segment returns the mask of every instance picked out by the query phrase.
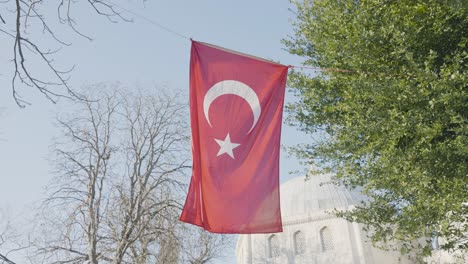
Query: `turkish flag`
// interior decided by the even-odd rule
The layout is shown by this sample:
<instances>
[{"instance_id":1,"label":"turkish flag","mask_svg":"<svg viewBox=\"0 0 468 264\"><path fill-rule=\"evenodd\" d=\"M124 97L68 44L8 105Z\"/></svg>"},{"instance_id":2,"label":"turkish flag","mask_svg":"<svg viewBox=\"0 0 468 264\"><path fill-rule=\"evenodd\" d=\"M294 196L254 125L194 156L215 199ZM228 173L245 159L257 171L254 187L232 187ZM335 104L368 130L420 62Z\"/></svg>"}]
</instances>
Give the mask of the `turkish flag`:
<instances>
[{"instance_id":1,"label":"turkish flag","mask_svg":"<svg viewBox=\"0 0 468 264\"><path fill-rule=\"evenodd\" d=\"M196 225L214 233L270 233L282 231L279 185L279 165L280 137L285 89L288 67L286 66L205 43L192 41L190 68L190 105L193 163L192 175L187 198L179 220Z\"/></svg>"}]
</instances>

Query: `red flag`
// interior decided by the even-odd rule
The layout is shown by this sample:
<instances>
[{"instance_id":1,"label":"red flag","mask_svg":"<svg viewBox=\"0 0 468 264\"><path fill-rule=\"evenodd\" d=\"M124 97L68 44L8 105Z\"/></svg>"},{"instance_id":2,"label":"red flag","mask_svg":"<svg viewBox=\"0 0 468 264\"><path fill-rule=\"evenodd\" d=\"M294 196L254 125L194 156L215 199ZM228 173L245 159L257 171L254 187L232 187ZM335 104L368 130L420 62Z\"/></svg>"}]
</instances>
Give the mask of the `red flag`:
<instances>
[{"instance_id":1,"label":"red flag","mask_svg":"<svg viewBox=\"0 0 468 264\"><path fill-rule=\"evenodd\" d=\"M180 220L199 226L211 232L222 233L269 233L282 231L279 192L279 164L280 136L285 87L289 67L232 51L208 44L192 41L190 69L190 106L192 137L193 170L188 194Z\"/></svg>"}]
</instances>

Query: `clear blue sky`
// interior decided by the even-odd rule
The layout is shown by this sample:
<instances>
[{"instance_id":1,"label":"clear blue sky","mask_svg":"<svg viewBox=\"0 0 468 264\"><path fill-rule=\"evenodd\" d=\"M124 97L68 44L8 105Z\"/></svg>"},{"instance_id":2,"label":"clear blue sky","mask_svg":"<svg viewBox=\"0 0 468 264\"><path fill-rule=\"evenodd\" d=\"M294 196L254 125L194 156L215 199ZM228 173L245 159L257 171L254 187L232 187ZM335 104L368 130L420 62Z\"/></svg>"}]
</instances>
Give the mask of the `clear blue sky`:
<instances>
[{"instance_id":1,"label":"clear blue sky","mask_svg":"<svg viewBox=\"0 0 468 264\"><path fill-rule=\"evenodd\" d=\"M86 83L119 81L130 85L135 84L163 86L176 89L188 90L188 78L190 41L174 35L135 15L126 14L134 19L133 23L109 23L104 17L92 16L82 10L76 10L76 17L79 28L93 38L92 42L78 36L58 30L59 34L74 44L62 50L55 59L58 65L67 66L76 65L71 81L72 87L79 87ZM33 104L25 109L17 107L11 95L11 80L13 67L11 63L13 46L4 36L0 34L0 110L0 146L0 221L5 221L1 217L1 212L7 212L20 221L28 221L32 217L31 209L44 198L44 190L52 177L50 163L47 159L52 138L58 132L53 125L56 114L67 109L65 101L55 105L46 100L38 91L28 88L20 90L24 98ZM294 15L287 9L293 6L286 0L272 0L250 1L246 0L228 1L207 0L191 1L147 1L143 6L143 1L135 0L130 1L118 0L118 4L195 40L206 42L288 64L300 65L300 58L291 56L284 50L280 40L292 34L291 20ZM289 178L288 172L298 169L298 162L290 159L283 153L281 163L281 182ZM282 143L287 146L304 139L294 129L283 126ZM234 263L233 248L228 258L219 263ZM39 75L42 69L34 69ZM288 94L287 100L292 100Z\"/></svg>"}]
</instances>

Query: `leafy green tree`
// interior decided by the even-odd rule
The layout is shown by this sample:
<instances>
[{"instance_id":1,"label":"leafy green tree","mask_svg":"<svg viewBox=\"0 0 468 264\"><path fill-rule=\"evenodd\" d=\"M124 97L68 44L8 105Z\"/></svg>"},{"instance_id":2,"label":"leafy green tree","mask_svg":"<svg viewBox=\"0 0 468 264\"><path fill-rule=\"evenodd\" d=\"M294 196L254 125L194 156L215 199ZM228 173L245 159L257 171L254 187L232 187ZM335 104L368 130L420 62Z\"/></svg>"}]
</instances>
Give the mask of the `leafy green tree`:
<instances>
[{"instance_id":1,"label":"leafy green tree","mask_svg":"<svg viewBox=\"0 0 468 264\"><path fill-rule=\"evenodd\" d=\"M305 58L304 65L324 69L316 76L306 72L294 71L290 74L290 86L297 96L297 102L288 106L290 123L319 139L312 143L295 147L296 153L322 170L333 170L339 180L349 187L362 186L370 200L352 212L339 212L340 216L362 223L371 233L372 242L400 241L402 253L417 252L427 255L431 253L430 237L442 237L440 247L448 250L467 249L468 241L468 109L467 80L468 0L408 0L318 0L295 3L297 17L293 25L296 34L283 41L289 52Z\"/></svg>"}]
</instances>

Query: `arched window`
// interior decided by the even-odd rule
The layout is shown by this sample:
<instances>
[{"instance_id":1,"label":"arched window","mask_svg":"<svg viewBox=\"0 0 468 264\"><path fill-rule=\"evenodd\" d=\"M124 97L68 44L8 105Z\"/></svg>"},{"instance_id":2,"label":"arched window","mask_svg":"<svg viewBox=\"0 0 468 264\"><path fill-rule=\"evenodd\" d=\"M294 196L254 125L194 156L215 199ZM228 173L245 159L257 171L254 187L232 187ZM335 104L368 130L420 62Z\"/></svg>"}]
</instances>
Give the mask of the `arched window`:
<instances>
[{"instance_id":1,"label":"arched window","mask_svg":"<svg viewBox=\"0 0 468 264\"><path fill-rule=\"evenodd\" d=\"M431 246L433 250L438 250L439 248L439 243L438 236L435 234L434 234L431 240Z\"/></svg>"},{"instance_id":2,"label":"arched window","mask_svg":"<svg viewBox=\"0 0 468 264\"><path fill-rule=\"evenodd\" d=\"M272 235L268 238L268 242L269 256L270 258L279 256L280 254L279 240L277 236L276 235Z\"/></svg>"},{"instance_id":3,"label":"arched window","mask_svg":"<svg viewBox=\"0 0 468 264\"><path fill-rule=\"evenodd\" d=\"M323 227L320 231L320 237L321 241L322 251L326 251L334 249L333 248L333 238L330 229L326 227Z\"/></svg>"},{"instance_id":4,"label":"arched window","mask_svg":"<svg viewBox=\"0 0 468 264\"><path fill-rule=\"evenodd\" d=\"M305 252L305 239L304 234L300 231L296 231L293 236L294 244L294 248L295 254L301 254Z\"/></svg>"}]
</instances>

